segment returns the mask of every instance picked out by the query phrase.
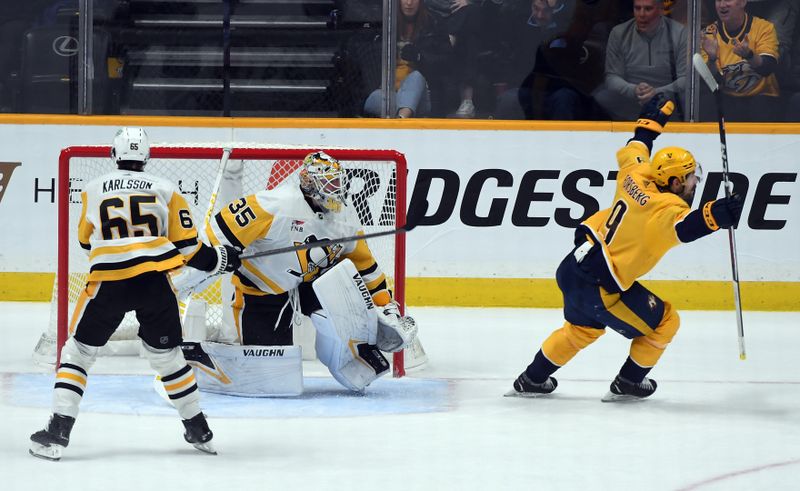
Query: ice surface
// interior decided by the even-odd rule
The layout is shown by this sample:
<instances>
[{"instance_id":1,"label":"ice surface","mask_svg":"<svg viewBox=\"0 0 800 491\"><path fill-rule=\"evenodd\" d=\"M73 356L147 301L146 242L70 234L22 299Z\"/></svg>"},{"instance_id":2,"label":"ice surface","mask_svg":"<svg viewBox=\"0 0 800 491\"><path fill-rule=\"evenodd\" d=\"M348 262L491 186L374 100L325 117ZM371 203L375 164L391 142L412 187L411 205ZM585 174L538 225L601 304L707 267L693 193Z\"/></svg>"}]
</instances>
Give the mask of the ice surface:
<instances>
[{"instance_id":1,"label":"ice surface","mask_svg":"<svg viewBox=\"0 0 800 491\"><path fill-rule=\"evenodd\" d=\"M27 452L29 435L44 426L49 414L53 371L32 364L31 352L48 319L49 305L36 303L0 303L0 489L4 490L193 489L350 490L368 487L377 489L458 490L532 489L551 490L800 490L800 381L795 340L800 313L744 313L749 359L738 361L734 313L681 311L682 328L652 374L660 386L652 399L631 404L604 404L599 401L627 355L628 341L611 331L558 372L559 388L550 398L526 399L501 397L548 334L563 322L557 310L412 308L430 363L406 379L379 379L364 396L352 396L338 386L317 362L306 362L307 393L296 399L243 399L205 394L203 400L219 456L204 455L184 442L178 416L151 390L152 374L145 359L133 357L101 358L91 372L86 396L68 448L57 464L32 458Z\"/></svg>"}]
</instances>

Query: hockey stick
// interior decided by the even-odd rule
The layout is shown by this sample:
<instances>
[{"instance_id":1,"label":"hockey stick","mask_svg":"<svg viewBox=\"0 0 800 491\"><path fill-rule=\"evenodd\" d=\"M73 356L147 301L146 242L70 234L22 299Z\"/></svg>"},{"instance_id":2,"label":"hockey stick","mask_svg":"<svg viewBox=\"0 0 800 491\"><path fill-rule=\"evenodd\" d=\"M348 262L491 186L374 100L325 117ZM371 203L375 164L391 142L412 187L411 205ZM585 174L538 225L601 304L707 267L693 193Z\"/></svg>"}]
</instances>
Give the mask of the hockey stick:
<instances>
[{"instance_id":1,"label":"hockey stick","mask_svg":"<svg viewBox=\"0 0 800 491\"><path fill-rule=\"evenodd\" d=\"M232 150L231 148L224 148L216 178L212 188L212 193L210 197L207 209L202 221L201 224L205 224L209 219L213 213L221 184ZM184 302L179 302L179 307L181 310L181 322L183 326L185 326L190 304L192 300L192 295L189 295ZM200 231L198 231L199 236Z\"/></svg>"},{"instance_id":2,"label":"hockey stick","mask_svg":"<svg viewBox=\"0 0 800 491\"><path fill-rule=\"evenodd\" d=\"M331 239L325 239L302 244L295 246L291 246L257 252L252 254L239 256L241 260L253 259L256 258L294 252L313 248L330 246L331 245L368 239L409 232L415 228L427 209L427 202L424 200L417 202L417 205L408 212L405 224L395 229L353 236Z\"/></svg>"},{"instance_id":3,"label":"hockey stick","mask_svg":"<svg viewBox=\"0 0 800 491\"><path fill-rule=\"evenodd\" d=\"M732 185L729 179L729 172L726 139L726 134L722 100L722 94L717 81L714 77L700 53L694 53L692 62L697 72L715 96L717 108L719 132L721 148L721 155L723 170L723 178L726 199L732 195ZM731 262L738 337L739 356L742 361L746 359L741 301L737 252L734 228L732 225L728 230L729 243Z\"/></svg>"}]
</instances>

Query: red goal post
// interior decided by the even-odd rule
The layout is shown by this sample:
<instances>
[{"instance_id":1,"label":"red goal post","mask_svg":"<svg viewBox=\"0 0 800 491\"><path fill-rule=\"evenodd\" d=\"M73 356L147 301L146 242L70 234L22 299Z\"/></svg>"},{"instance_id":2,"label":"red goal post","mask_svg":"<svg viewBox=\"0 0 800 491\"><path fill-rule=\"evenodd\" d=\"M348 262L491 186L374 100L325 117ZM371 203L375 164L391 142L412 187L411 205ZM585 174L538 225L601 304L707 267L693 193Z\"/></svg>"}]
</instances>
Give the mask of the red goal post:
<instances>
[{"instance_id":1,"label":"red goal post","mask_svg":"<svg viewBox=\"0 0 800 491\"><path fill-rule=\"evenodd\" d=\"M163 175L179 185L189 186L182 193L192 195L194 219L201 229L213 181L207 177L216 174L225 150L229 150L228 162L241 162L244 169L255 168L255 184L244 184L244 195L279 185L295 175L303 158L310 152L322 150L341 161L354 184L363 186L349 197L366 233L396 228L405 224L407 164L403 154L393 150L371 150L347 148L331 148L245 143L218 143L210 144L193 143L170 145L154 144L151 148L151 156L145 171ZM75 238L77 224L75 216L80 213L80 199L81 183L116 168L111 160L109 146L72 146L62 150L59 160L58 183L58 252L57 271L49 332L54 335L56 363L68 335L70 308L74 301L76 285L85 284L85 274L77 264L83 254ZM401 311L405 312L405 234L389 235L383 242L367 241L387 276L388 282ZM393 375L399 378L405 374L403 352L393 355ZM41 346L48 332L42 336Z\"/></svg>"}]
</instances>

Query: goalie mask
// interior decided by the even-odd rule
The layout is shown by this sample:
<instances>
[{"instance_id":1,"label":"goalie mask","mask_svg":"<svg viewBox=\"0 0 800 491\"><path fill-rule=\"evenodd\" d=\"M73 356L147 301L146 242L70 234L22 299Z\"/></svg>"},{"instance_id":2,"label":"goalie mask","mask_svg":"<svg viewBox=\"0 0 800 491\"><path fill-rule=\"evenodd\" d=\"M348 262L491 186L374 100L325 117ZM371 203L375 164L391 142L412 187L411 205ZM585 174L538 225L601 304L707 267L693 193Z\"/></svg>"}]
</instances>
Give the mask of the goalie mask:
<instances>
[{"instance_id":1,"label":"goalie mask","mask_svg":"<svg viewBox=\"0 0 800 491\"><path fill-rule=\"evenodd\" d=\"M340 162L323 152L314 152L305 157L299 173L300 181L300 187L304 194L313 200L315 204L329 212L338 213L346 204L348 184L346 172Z\"/></svg>"},{"instance_id":2,"label":"goalie mask","mask_svg":"<svg viewBox=\"0 0 800 491\"><path fill-rule=\"evenodd\" d=\"M686 184L686 179L691 173L695 173L699 181L702 177L702 169L693 156L688 150L678 147L665 147L657 152L651 160L651 172L656 184L661 187L668 187L672 177L676 178L682 184Z\"/></svg>"},{"instance_id":3,"label":"goalie mask","mask_svg":"<svg viewBox=\"0 0 800 491\"><path fill-rule=\"evenodd\" d=\"M118 130L114 138L111 151L111 158L118 166L141 170L150 158L150 147L148 138L146 133L142 128L125 127Z\"/></svg>"}]
</instances>

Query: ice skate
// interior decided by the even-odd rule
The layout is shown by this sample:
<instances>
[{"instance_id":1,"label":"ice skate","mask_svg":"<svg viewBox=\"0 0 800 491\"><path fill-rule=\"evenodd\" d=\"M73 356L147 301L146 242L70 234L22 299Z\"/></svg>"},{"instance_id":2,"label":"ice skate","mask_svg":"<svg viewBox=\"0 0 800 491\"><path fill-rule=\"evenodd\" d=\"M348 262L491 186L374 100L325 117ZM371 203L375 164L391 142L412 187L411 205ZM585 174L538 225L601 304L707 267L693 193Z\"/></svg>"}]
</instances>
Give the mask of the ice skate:
<instances>
[{"instance_id":1,"label":"ice skate","mask_svg":"<svg viewBox=\"0 0 800 491\"><path fill-rule=\"evenodd\" d=\"M55 461L60 460L63 449L68 446L70 433L75 422L75 418L58 414L53 414L50 419L46 428L31 435L30 440L32 441L28 452L33 456L48 460Z\"/></svg>"},{"instance_id":2,"label":"ice skate","mask_svg":"<svg viewBox=\"0 0 800 491\"><path fill-rule=\"evenodd\" d=\"M656 381L645 377L641 383L633 383L622 378L618 375L611 384L609 392L602 398L602 402L623 402L628 401L641 400L653 394L657 387Z\"/></svg>"},{"instance_id":3,"label":"ice skate","mask_svg":"<svg viewBox=\"0 0 800 491\"><path fill-rule=\"evenodd\" d=\"M186 430L184 436L185 440L199 450L209 454L218 455L212 443L213 434L208 425L204 413L200 413L189 420L182 420Z\"/></svg>"},{"instance_id":4,"label":"ice skate","mask_svg":"<svg viewBox=\"0 0 800 491\"><path fill-rule=\"evenodd\" d=\"M505 397L527 397L529 398L542 396L552 393L556 388L558 384L557 380L553 377L548 377L548 379L541 383L535 383L523 372L515 381L513 384L513 389L505 394Z\"/></svg>"}]
</instances>

